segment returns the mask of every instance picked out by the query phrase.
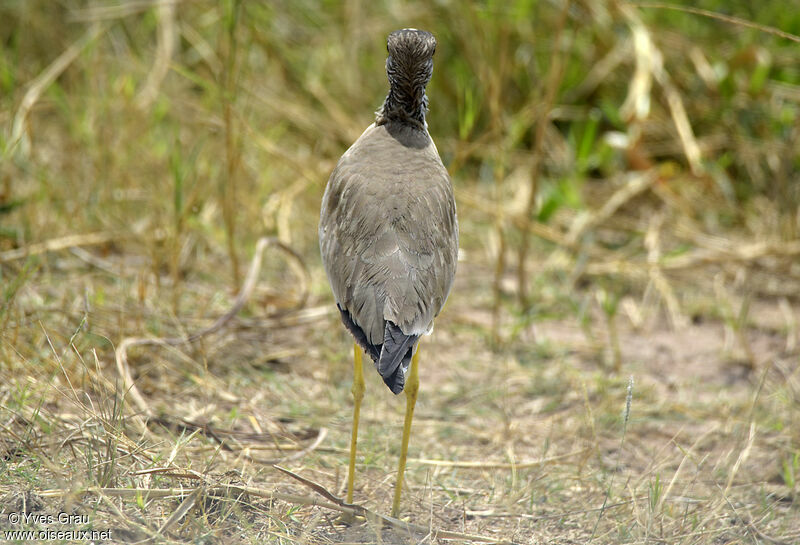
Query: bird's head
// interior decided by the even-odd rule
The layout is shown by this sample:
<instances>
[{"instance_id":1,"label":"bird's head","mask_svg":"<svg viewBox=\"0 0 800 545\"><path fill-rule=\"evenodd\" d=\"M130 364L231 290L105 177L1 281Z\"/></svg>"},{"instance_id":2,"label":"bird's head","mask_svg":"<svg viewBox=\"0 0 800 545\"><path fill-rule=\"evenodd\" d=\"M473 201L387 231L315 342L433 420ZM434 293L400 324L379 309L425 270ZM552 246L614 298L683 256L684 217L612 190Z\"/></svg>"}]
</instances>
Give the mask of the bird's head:
<instances>
[{"instance_id":1,"label":"bird's head","mask_svg":"<svg viewBox=\"0 0 800 545\"><path fill-rule=\"evenodd\" d=\"M431 33L421 30L408 28L392 32L387 38L387 48L389 55L386 62L387 75L391 86L400 85L409 89L424 88L431 79L433 68L433 57L437 43L435 38Z\"/></svg>"},{"instance_id":2,"label":"bird's head","mask_svg":"<svg viewBox=\"0 0 800 545\"><path fill-rule=\"evenodd\" d=\"M387 44L388 56L386 62L386 68L390 91L383 105L376 113L376 124L381 125L390 120L394 120L424 129L426 128L425 115L427 111L428 100L425 93L425 88L432 76L433 68L433 58L437 41L431 33L415 29L403 29L391 33L388 37Z\"/></svg>"}]
</instances>

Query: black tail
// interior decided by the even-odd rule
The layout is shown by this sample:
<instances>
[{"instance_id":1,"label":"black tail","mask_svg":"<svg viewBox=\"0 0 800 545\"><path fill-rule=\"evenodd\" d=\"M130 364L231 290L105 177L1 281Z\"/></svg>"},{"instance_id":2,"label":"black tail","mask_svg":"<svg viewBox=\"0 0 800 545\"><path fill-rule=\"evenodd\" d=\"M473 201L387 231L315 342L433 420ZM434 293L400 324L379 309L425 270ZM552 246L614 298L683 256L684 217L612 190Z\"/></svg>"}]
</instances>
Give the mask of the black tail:
<instances>
[{"instance_id":1,"label":"black tail","mask_svg":"<svg viewBox=\"0 0 800 545\"><path fill-rule=\"evenodd\" d=\"M416 335L405 335L398 326L387 320L384 335L384 342L381 348L380 356L377 362L377 369L386 384L394 394L398 394L403 390L405 383L405 376L411 362L414 342L420 337Z\"/></svg>"},{"instance_id":2,"label":"black tail","mask_svg":"<svg viewBox=\"0 0 800 545\"><path fill-rule=\"evenodd\" d=\"M347 310L339 307L342 321L353 336L357 344L363 348L375 363L378 371L385 383L395 395L403 391L405 383L405 375L411 362L413 347L419 335L405 335L397 325L387 320L385 328L383 344L370 344L363 330L355 323Z\"/></svg>"}]
</instances>

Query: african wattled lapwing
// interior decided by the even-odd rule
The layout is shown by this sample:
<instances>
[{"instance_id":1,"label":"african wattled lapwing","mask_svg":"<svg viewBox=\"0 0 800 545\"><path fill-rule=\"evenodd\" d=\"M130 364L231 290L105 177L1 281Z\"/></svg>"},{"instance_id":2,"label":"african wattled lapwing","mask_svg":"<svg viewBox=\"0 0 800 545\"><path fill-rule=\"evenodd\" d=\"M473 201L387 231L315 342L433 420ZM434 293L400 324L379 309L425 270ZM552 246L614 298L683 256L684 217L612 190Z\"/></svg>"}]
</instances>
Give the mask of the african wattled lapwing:
<instances>
[{"instance_id":1,"label":"african wattled lapwing","mask_svg":"<svg viewBox=\"0 0 800 545\"><path fill-rule=\"evenodd\" d=\"M346 500L352 504L358 424L364 384L361 356L362 349L372 358L378 372L394 394L406 391L406 410L400 459L391 516L398 514L411 425L419 386L419 338L432 331L434 319L443 307L454 280L458 251L458 229L453 191L450 179L427 129L426 116L428 101L425 90L432 75L436 40L431 33L415 29L402 29L388 35L386 68L389 84L389 92L373 123L342 156L329 178L322 202L319 236L323 263L344 324L354 338L354 407Z\"/></svg>"}]
</instances>

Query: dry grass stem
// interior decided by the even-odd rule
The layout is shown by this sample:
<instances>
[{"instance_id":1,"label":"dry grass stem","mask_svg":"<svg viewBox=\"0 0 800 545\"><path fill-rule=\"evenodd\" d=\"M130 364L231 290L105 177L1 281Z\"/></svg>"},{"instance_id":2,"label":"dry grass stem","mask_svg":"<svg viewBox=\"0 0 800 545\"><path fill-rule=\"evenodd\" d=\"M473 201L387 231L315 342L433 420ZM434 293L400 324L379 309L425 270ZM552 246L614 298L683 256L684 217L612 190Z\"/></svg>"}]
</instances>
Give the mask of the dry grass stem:
<instances>
[{"instance_id":1,"label":"dry grass stem","mask_svg":"<svg viewBox=\"0 0 800 545\"><path fill-rule=\"evenodd\" d=\"M626 183L611 196L596 212L579 215L571 225L564 243L569 247L574 247L583 234L608 220L625 204L651 187L659 178L658 173L652 170L642 173L632 174Z\"/></svg>"},{"instance_id":2,"label":"dry grass stem","mask_svg":"<svg viewBox=\"0 0 800 545\"><path fill-rule=\"evenodd\" d=\"M29 154L29 145L25 144L23 138L28 117L32 109L44 91L73 63L86 47L91 44L106 31L106 26L99 24L92 24L81 37L64 51L38 76L29 84L12 122L10 135L3 150L3 159L9 158L9 152L13 152L18 145L22 144L21 153L26 156Z\"/></svg>"},{"instance_id":3,"label":"dry grass stem","mask_svg":"<svg viewBox=\"0 0 800 545\"><path fill-rule=\"evenodd\" d=\"M521 240L517 265L518 297L521 306L526 309L530 307L530 302L528 298L528 285L527 260L529 248L529 228L537 199L544 140L547 126L550 122L550 112L555 102L564 73L564 56L561 50L562 44L562 36L567 22L570 9L570 0L566 0L562 3L560 15L556 24L553 41L558 51L553 57L548 69L547 77L543 92L543 98L540 104L531 154L532 160L532 165L530 169L530 185L527 203L522 221Z\"/></svg>"},{"instance_id":4,"label":"dry grass stem","mask_svg":"<svg viewBox=\"0 0 800 545\"><path fill-rule=\"evenodd\" d=\"M440 467L465 468L486 469L507 469L518 470L539 467L586 454L587 450L580 450L561 455L549 457L538 460L521 461L512 463L501 463L482 461L463 461L437 460L418 458L409 458L409 462L425 465Z\"/></svg>"},{"instance_id":5,"label":"dry grass stem","mask_svg":"<svg viewBox=\"0 0 800 545\"><path fill-rule=\"evenodd\" d=\"M739 26L756 29L763 33L770 34L795 42L800 43L800 36L793 34L771 26L759 24L749 20L709 10L688 6L683 6L672 4L656 2L629 2L633 6L643 8L674 10L699 15L726 22Z\"/></svg>"},{"instance_id":6,"label":"dry grass stem","mask_svg":"<svg viewBox=\"0 0 800 545\"><path fill-rule=\"evenodd\" d=\"M16 249L0 252L0 263L5 263L45 253L87 246L106 244L120 239L120 233L98 232L100 233L93 233L64 236L37 243L33 243Z\"/></svg>"},{"instance_id":7,"label":"dry grass stem","mask_svg":"<svg viewBox=\"0 0 800 545\"><path fill-rule=\"evenodd\" d=\"M649 115L650 109L651 78L655 78L663 90L687 161L694 176L701 176L705 171L702 162L701 151L693 132L682 98L664 67L663 55L653 42L652 36L634 9L625 3L619 2L616 6L628 22L634 37L633 41L636 60L636 71L626 103L620 108L622 114L641 121Z\"/></svg>"},{"instance_id":8,"label":"dry grass stem","mask_svg":"<svg viewBox=\"0 0 800 545\"><path fill-rule=\"evenodd\" d=\"M145 112L150 108L157 96L162 82L169 71L170 63L173 57L177 37L175 20L176 2L172 1L158 3L157 9L158 17L158 38L154 62L144 85L136 97L136 106Z\"/></svg>"}]
</instances>

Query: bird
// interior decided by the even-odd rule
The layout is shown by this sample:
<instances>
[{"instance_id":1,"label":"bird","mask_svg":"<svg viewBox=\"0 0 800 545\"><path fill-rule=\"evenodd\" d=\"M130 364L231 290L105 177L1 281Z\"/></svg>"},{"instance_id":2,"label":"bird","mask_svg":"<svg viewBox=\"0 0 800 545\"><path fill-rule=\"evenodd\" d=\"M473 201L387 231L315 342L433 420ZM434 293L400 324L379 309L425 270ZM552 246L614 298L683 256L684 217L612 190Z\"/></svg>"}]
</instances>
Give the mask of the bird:
<instances>
[{"instance_id":1,"label":"bird","mask_svg":"<svg viewBox=\"0 0 800 545\"><path fill-rule=\"evenodd\" d=\"M321 203L319 238L322 260L343 324L354 338L354 378L351 390L354 401L346 501L352 504L360 407L365 389L361 352L367 352L387 387L396 395L405 390L406 406L401 448L391 514L396 517L399 513L411 426L419 388L419 339L433 330L433 322L445 304L454 281L458 254L458 223L452 182L428 131L426 86L432 78L436 38L428 31L406 28L388 34L386 68L389 91L373 122L339 160L329 178Z\"/></svg>"}]
</instances>

